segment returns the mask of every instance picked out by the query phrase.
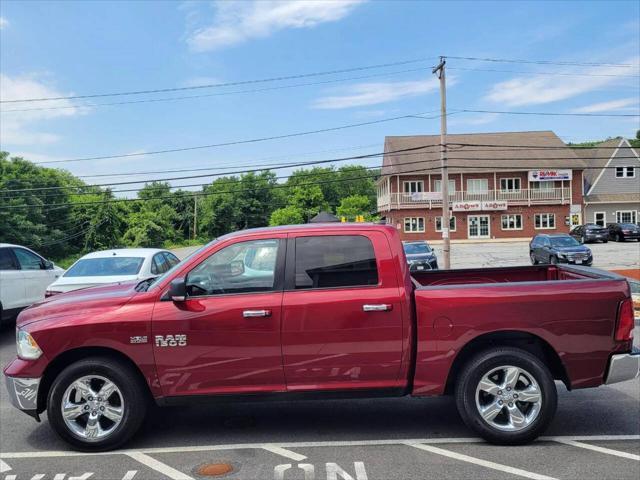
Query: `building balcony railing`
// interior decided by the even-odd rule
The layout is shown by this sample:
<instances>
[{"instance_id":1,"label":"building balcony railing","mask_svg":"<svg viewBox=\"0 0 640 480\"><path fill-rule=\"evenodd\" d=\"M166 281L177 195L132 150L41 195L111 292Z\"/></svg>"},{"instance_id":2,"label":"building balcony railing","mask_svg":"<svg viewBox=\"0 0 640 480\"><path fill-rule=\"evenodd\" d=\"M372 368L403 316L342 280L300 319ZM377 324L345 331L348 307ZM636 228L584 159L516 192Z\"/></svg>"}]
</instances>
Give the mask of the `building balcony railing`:
<instances>
[{"instance_id":1,"label":"building balcony railing","mask_svg":"<svg viewBox=\"0 0 640 480\"><path fill-rule=\"evenodd\" d=\"M470 192L456 191L449 194L450 203L457 202L476 202L505 201L510 205L562 204L569 204L571 200L571 188L560 188L546 189L539 189L499 190L491 190L483 192ZM394 193L378 196L378 211L388 211L394 209L425 208L441 208L442 200L437 198L437 193L431 192L419 193Z\"/></svg>"}]
</instances>

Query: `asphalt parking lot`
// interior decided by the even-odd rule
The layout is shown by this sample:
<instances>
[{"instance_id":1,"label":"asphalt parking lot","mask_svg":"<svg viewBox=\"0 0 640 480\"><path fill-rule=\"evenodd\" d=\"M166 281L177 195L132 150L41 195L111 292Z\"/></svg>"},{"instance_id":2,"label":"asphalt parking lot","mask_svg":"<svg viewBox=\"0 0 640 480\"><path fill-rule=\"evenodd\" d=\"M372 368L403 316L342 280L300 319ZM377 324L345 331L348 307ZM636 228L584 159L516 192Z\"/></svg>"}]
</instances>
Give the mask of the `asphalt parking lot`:
<instances>
[{"instance_id":1,"label":"asphalt parking lot","mask_svg":"<svg viewBox=\"0 0 640 480\"><path fill-rule=\"evenodd\" d=\"M570 392L560 385L559 408L554 422L541 440L529 446L515 447L492 446L472 437L458 416L451 398L416 399L412 398L261 403L156 409L150 413L142 430L124 450L96 455L73 452L50 430L45 417L40 424L10 406L4 387L0 393L0 480L94 480L191 479L220 478L252 480L326 480L495 479L523 478L540 479L639 479L640 470L640 380L620 384ZM14 333L10 328L0 332L0 362L5 365L14 355ZM221 476L203 476L201 468L206 466L213 472L231 471ZM636 327L636 340L640 334Z\"/></svg>"}]
</instances>

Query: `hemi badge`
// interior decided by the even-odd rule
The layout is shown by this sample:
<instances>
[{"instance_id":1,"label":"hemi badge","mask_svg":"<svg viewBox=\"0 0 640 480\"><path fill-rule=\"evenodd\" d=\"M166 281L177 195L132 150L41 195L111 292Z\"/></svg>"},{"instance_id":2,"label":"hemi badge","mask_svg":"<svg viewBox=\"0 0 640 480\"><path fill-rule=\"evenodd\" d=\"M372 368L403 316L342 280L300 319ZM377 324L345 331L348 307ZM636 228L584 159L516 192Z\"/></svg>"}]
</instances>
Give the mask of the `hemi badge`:
<instances>
[{"instance_id":1,"label":"hemi badge","mask_svg":"<svg viewBox=\"0 0 640 480\"><path fill-rule=\"evenodd\" d=\"M148 341L147 336L134 336L130 337L130 343L133 344L138 344L147 343Z\"/></svg>"}]
</instances>

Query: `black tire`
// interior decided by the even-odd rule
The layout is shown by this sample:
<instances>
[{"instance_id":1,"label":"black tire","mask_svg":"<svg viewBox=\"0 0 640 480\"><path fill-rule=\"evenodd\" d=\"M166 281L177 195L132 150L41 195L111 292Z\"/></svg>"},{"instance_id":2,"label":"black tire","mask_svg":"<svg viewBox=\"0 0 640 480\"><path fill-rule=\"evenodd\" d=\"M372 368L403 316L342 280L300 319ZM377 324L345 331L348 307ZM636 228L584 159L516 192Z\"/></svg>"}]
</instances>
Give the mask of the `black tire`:
<instances>
[{"instance_id":1,"label":"black tire","mask_svg":"<svg viewBox=\"0 0 640 480\"><path fill-rule=\"evenodd\" d=\"M558 258L554 255L550 257L549 262L552 265L557 265L558 263Z\"/></svg>"},{"instance_id":2,"label":"black tire","mask_svg":"<svg viewBox=\"0 0 640 480\"><path fill-rule=\"evenodd\" d=\"M603 240L603 243L606 243L604 244L608 243L608 240L604 239L606 240Z\"/></svg>"},{"instance_id":3,"label":"black tire","mask_svg":"<svg viewBox=\"0 0 640 480\"><path fill-rule=\"evenodd\" d=\"M54 380L48 395L47 408L47 414L50 425L59 436L75 448L82 451L104 451L117 448L126 442L137 432L143 421L147 410L148 402L148 390L132 367L123 361L107 357L91 357L69 365ZM61 408L65 391L76 380L83 376L97 375L108 379L118 387L123 398L124 404L121 421L110 434L103 439L89 441L79 436L68 427L63 418Z\"/></svg>"},{"instance_id":4,"label":"black tire","mask_svg":"<svg viewBox=\"0 0 640 480\"><path fill-rule=\"evenodd\" d=\"M537 265L539 263L534 253L532 252L530 252L530 258L532 265Z\"/></svg>"},{"instance_id":5,"label":"black tire","mask_svg":"<svg viewBox=\"0 0 640 480\"><path fill-rule=\"evenodd\" d=\"M615 240L616 242L620 242L623 241L623 237L618 233L616 233L615 236Z\"/></svg>"},{"instance_id":6,"label":"black tire","mask_svg":"<svg viewBox=\"0 0 640 480\"><path fill-rule=\"evenodd\" d=\"M535 356L524 350L511 347L499 347L492 350L485 351L480 353L466 362L455 384L455 395L457 408L461 417L467 426L490 443L505 445L519 445L528 443L534 440L543 433L553 419L557 408L557 392L553 377L545 365ZM505 431L492 426L483 419L476 404L476 389L481 379L492 370L505 365L514 366L525 370L528 374L532 375L537 383L541 393L540 407L539 412L529 425L520 430L514 431Z\"/></svg>"}]
</instances>

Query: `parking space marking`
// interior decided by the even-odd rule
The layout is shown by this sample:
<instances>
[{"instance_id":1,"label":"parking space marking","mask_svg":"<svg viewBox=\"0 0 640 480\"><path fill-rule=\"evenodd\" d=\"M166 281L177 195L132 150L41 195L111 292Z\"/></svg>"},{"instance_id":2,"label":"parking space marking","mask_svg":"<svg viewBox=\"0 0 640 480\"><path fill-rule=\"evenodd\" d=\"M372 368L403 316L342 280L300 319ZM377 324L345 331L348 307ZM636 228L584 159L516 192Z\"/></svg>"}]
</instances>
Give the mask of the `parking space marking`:
<instances>
[{"instance_id":1,"label":"parking space marking","mask_svg":"<svg viewBox=\"0 0 640 480\"><path fill-rule=\"evenodd\" d=\"M539 474L497 463L462 454L430 445L411 443L405 443L409 446L435 454L444 456L465 462L504 472L534 480L558 480L553 477Z\"/></svg>"},{"instance_id":2,"label":"parking space marking","mask_svg":"<svg viewBox=\"0 0 640 480\"><path fill-rule=\"evenodd\" d=\"M4 473L12 470L12 469L6 462L1 459L0 460L0 473Z\"/></svg>"},{"instance_id":3,"label":"parking space marking","mask_svg":"<svg viewBox=\"0 0 640 480\"><path fill-rule=\"evenodd\" d=\"M120 454L138 454L179 453L226 450L253 449L267 449L271 447L289 448L293 449L311 447L340 447L363 446L375 446L413 444L433 445L444 444L479 443L486 443L486 441L478 437L458 437L445 438L415 439L358 440L352 441L323 441L255 443L193 446L159 447L132 449L126 449L109 452L44 451L0 452L0 459L41 458L109 455ZM619 441L640 440L640 435L596 435L588 436L583 435L579 436L549 436L539 437L538 441L556 441L560 440L585 441Z\"/></svg>"},{"instance_id":4,"label":"parking space marking","mask_svg":"<svg viewBox=\"0 0 640 480\"><path fill-rule=\"evenodd\" d=\"M602 453L616 456L633 460L640 461L640 455L630 453L598 446L585 443L573 440L561 439L557 439L556 442L580 448L582 448Z\"/></svg>"},{"instance_id":5,"label":"parking space marking","mask_svg":"<svg viewBox=\"0 0 640 480\"><path fill-rule=\"evenodd\" d=\"M308 458L304 455L302 455L292 451L276 445L264 445L263 449L276 454L299 462Z\"/></svg>"},{"instance_id":6,"label":"parking space marking","mask_svg":"<svg viewBox=\"0 0 640 480\"><path fill-rule=\"evenodd\" d=\"M174 480L194 480L192 477L152 457L140 452L127 452L126 455L146 466Z\"/></svg>"}]
</instances>

